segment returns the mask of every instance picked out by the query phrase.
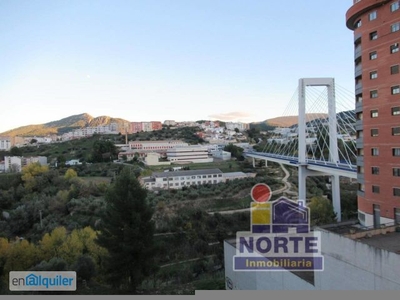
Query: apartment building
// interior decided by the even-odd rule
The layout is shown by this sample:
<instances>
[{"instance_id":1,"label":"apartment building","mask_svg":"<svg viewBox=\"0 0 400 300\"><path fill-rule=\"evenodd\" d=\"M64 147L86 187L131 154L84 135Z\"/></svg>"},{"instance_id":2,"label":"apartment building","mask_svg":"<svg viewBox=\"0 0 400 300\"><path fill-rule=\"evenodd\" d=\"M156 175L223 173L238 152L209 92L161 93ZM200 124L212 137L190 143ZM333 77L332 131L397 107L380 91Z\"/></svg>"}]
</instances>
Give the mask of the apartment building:
<instances>
[{"instance_id":1,"label":"apartment building","mask_svg":"<svg viewBox=\"0 0 400 300\"><path fill-rule=\"evenodd\" d=\"M7 136L0 136L0 150L2 150L9 151L13 145L12 144L12 138Z\"/></svg>"},{"instance_id":2,"label":"apartment building","mask_svg":"<svg viewBox=\"0 0 400 300\"><path fill-rule=\"evenodd\" d=\"M32 157L9 156L8 156L5 156L4 160L5 166L5 172L20 172L24 166L28 165L32 163L39 163L42 165L47 165L47 157L42 156Z\"/></svg>"},{"instance_id":3,"label":"apartment building","mask_svg":"<svg viewBox=\"0 0 400 300\"><path fill-rule=\"evenodd\" d=\"M359 220L362 225L379 227L381 223L393 222L400 223L400 50L400 1L366 0L361 1L355 1L346 14L346 26L354 32L354 67L355 89L355 103L358 157L357 161L359 186L358 193L358 202Z\"/></svg>"},{"instance_id":4,"label":"apartment building","mask_svg":"<svg viewBox=\"0 0 400 300\"><path fill-rule=\"evenodd\" d=\"M151 121L149 122L131 122L130 124L129 133L137 133L142 131L147 132L153 131L156 130L161 130L162 128L162 123L158 121Z\"/></svg>"},{"instance_id":5,"label":"apartment building","mask_svg":"<svg viewBox=\"0 0 400 300\"><path fill-rule=\"evenodd\" d=\"M250 129L249 124L238 122L226 122L225 125L226 129L231 130L235 130L236 127L239 131L244 131Z\"/></svg>"}]
</instances>

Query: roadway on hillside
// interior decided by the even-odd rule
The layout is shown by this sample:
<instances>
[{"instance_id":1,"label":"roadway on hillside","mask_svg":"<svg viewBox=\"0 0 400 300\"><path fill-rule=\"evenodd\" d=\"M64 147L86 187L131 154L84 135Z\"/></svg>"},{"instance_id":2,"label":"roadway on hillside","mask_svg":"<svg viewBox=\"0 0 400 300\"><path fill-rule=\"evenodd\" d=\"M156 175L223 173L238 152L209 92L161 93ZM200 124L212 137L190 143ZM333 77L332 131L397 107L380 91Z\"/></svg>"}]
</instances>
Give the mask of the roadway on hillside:
<instances>
[{"instance_id":1,"label":"roadway on hillside","mask_svg":"<svg viewBox=\"0 0 400 300\"><path fill-rule=\"evenodd\" d=\"M283 164L279 163L285 175L282 179L282 183L283 182L285 186L283 188L276 190L272 192L272 195L280 194L284 192L293 196L297 196L298 194L297 192L291 191L292 185L288 180L290 174ZM222 214L232 214L238 212L242 212L249 211L250 207L249 208L230 210L225 210L221 211L209 212L209 214L219 213Z\"/></svg>"}]
</instances>

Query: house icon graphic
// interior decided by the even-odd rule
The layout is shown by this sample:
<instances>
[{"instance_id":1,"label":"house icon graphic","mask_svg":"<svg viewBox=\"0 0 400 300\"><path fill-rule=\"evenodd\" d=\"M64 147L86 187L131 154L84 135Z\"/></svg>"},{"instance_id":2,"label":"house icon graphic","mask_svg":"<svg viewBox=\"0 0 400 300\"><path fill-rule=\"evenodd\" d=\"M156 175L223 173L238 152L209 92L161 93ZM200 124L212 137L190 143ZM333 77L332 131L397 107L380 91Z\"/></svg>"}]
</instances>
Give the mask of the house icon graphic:
<instances>
[{"instance_id":1,"label":"house icon graphic","mask_svg":"<svg viewBox=\"0 0 400 300\"><path fill-rule=\"evenodd\" d=\"M309 208L305 206L304 201L295 201L282 197L274 201L261 203L255 202L251 202L251 229L252 233L306 233L310 232L309 219Z\"/></svg>"},{"instance_id":2,"label":"house icon graphic","mask_svg":"<svg viewBox=\"0 0 400 300\"><path fill-rule=\"evenodd\" d=\"M26 285L31 286L35 286L39 285L39 277L33 274L28 274L30 275L27 275L25 279Z\"/></svg>"}]
</instances>

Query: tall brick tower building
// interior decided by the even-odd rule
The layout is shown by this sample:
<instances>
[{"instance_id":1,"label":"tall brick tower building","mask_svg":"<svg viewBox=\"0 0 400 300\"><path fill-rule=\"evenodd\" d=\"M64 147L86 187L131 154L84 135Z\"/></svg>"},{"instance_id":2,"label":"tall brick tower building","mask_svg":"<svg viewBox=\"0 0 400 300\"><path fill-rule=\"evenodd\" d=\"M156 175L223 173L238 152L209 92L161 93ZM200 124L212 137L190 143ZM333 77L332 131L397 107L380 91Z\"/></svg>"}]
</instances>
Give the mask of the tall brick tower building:
<instances>
[{"instance_id":1,"label":"tall brick tower building","mask_svg":"<svg viewBox=\"0 0 400 300\"><path fill-rule=\"evenodd\" d=\"M386 0L355 0L352 7L346 12L346 26L354 32L355 96L355 103L357 120L358 180L359 184L358 197L359 220L363 225L377 227L385 223L395 222L400 223L400 74L399 70L400 58L400 1Z\"/></svg>"}]
</instances>

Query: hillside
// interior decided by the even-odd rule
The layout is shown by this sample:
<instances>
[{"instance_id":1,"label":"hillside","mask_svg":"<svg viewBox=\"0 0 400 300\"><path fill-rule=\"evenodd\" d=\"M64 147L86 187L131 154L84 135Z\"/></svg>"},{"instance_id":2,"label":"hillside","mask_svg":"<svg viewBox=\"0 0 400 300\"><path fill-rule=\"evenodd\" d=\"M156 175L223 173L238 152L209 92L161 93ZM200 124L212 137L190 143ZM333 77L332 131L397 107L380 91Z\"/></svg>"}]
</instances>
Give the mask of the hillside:
<instances>
[{"instance_id":1,"label":"hillside","mask_svg":"<svg viewBox=\"0 0 400 300\"><path fill-rule=\"evenodd\" d=\"M52 121L44 124L29 125L20 127L1 133L0 135L9 136L45 136L53 134L62 134L79 128L100 126L103 125L107 125L114 122L118 124L120 130L130 123L129 121L123 119L106 116L93 117L86 113L82 113L84 114L75 115L64 118L56 121Z\"/></svg>"},{"instance_id":2,"label":"hillside","mask_svg":"<svg viewBox=\"0 0 400 300\"><path fill-rule=\"evenodd\" d=\"M281 116L283 117L278 117L270 119L265 120L263 123L265 123L271 126L282 127L289 127L298 123L298 116ZM309 121L323 117L327 117L327 114L311 113L307 114L306 115L306 120Z\"/></svg>"}]
</instances>

